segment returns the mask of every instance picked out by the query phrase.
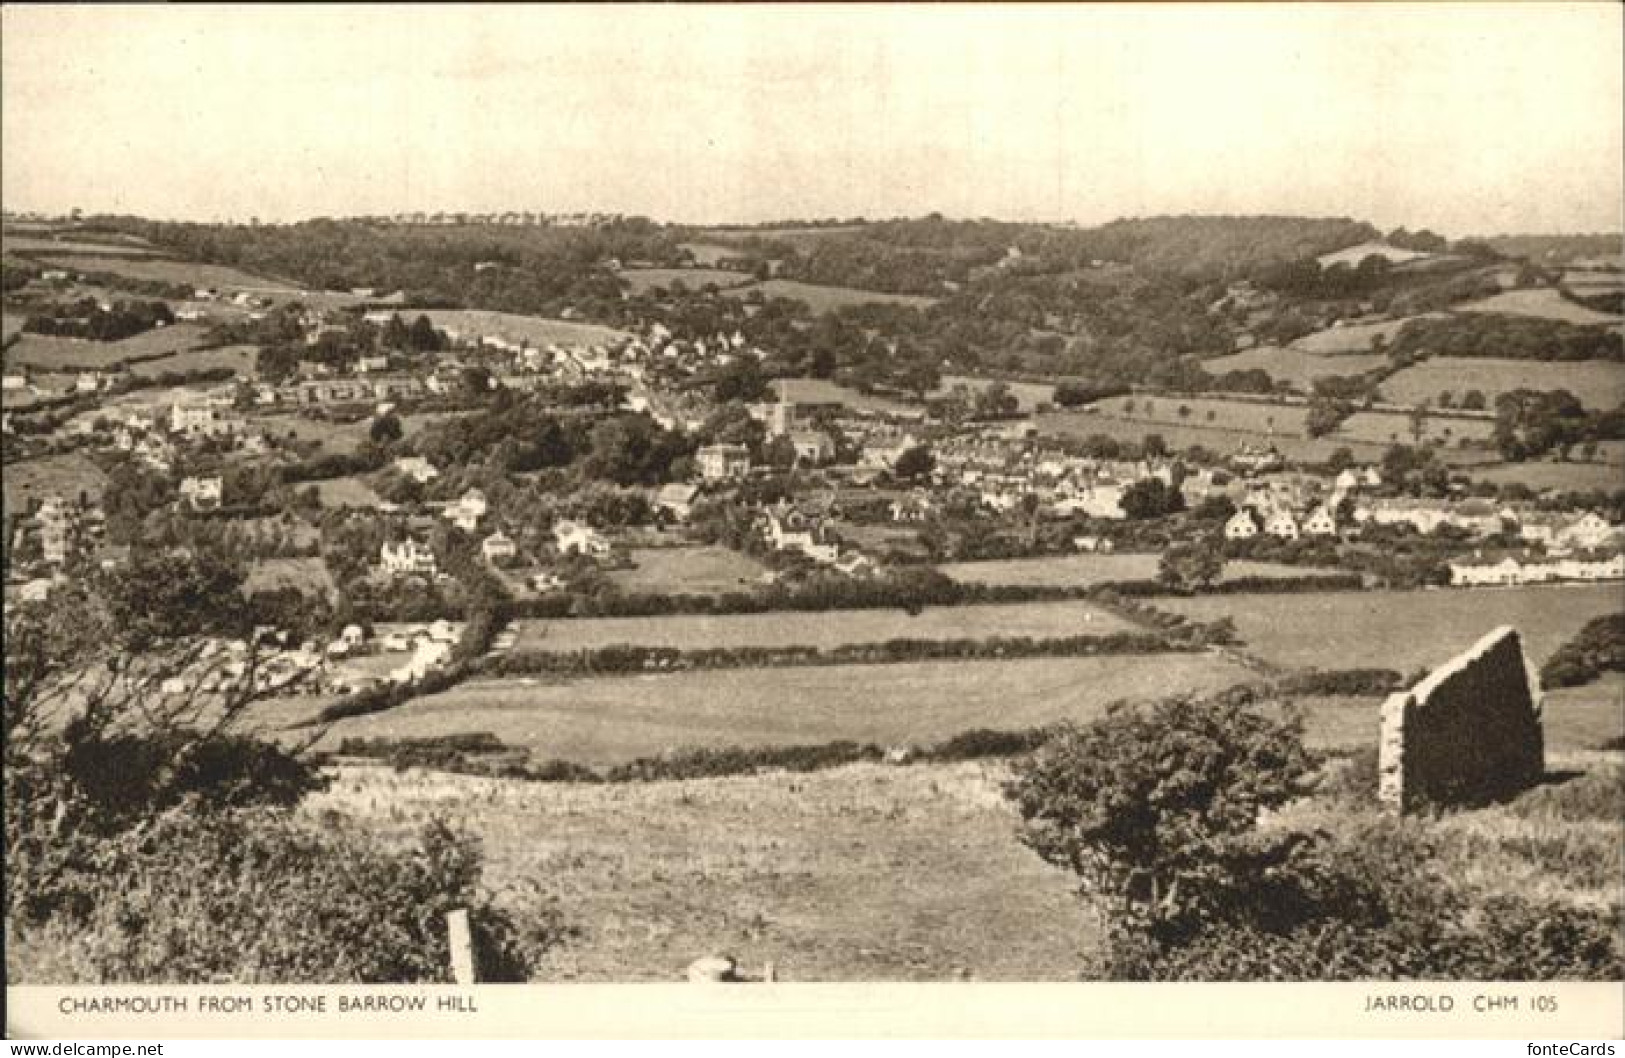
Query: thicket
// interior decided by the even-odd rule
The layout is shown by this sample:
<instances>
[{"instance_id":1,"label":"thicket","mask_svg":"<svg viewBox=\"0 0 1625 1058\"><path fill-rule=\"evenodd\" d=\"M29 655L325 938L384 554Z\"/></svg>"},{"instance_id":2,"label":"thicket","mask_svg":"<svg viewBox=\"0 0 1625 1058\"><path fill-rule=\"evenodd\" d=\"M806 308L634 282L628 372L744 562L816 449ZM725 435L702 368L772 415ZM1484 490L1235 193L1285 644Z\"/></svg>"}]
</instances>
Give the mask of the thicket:
<instances>
[{"instance_id":1,"label":"thicket","mask_svg":"<svg viewBox=\"0 0 1625 1058\"><path fill-rule=\"evenodd\" d=\"M1625 612L1600 616L1590 621L1568 642L1550 657L1541 670L1541 684L1548 689L1583 685L1594 680L1606 672L1625 672Z\"/></svg>"}]
</instances>

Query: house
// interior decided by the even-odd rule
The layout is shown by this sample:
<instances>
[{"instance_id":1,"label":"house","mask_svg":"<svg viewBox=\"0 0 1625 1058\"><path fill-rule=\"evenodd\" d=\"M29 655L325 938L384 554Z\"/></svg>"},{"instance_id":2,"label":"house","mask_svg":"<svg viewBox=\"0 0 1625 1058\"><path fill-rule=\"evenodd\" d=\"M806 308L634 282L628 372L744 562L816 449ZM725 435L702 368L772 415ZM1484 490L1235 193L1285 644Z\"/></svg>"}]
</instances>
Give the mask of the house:
<instances>
[{"instance_id":1,"label":"house","mask_svg":"<svg viewBox=\"0 0 1625 1058\"><path fill-rule=\"evenodd\" d=\"M1108 537L1097 535L1080 535L1074 537L1072 541L1074 547L1079 551L1089 553L1111 553L1114 549L1114 542Z\"/></svg>"},{"instance_id":2,"label":"house","mask_svg":"<svg viewBox=\"0 0 1625 1058\"><path fill-rule=\"evenodd\" d=\"M358 359L356 367L357 371L364 374L383 371L387 370L389 365L388 357L383 355L363 355Z\"/></svg>"},{"instance_id":3,"label":"house","mask_svg":"<svg viewBox=\"0 0 1625 1058\"><path fill-rule=\"evenodd\" d=\"M1337 532L1337 525L1335 516L1329 508L1324 505L1315 509L1304 522L1302 529L1304 534L1314 536L1335 536Z\"/></svg>"},{"instance_id":4,"label":"house","mask_svg":"<svg viewBox=\"0 0 1625 1058\"><path fill-rule=\"evenodd\" d=\"M839 546L829 539L826 531L816 518L784 504L766 512L765 536L776 550L798 551L817 562L832 564L839 559Z\"/></svg>"},{"instance_id":5,"label":"house","mask_svg":"<svg viewBox=\"0 0 1625 1058\"><path fill-rule=\"evenodd\" d=\"M401 473L411 478L420 484L425 484L439 477L438 469L426 458L419 456L397 458L394 463L394 468Z\"/></svg>"},{"instance_id":6,"label":"house","mask_svg":"<svg viewBox=\"0 0 1625 1058\"><path fill-rule=\"evenodd\" d=\"M198 477L188 476L182 480L179 487L180 499L195 510L210 510L217 509L222 505L223 479L219 476Z\"/></svg>"},{"instance_id":7,"label":"house","mask_svg":"<svg viewBox=\"0 0 1625 1058\"><path fill-rule=\"evenodd\" d=\"M747 475L751 466L749 450L744 445L732 444L718 444L699 448L695 457L696 466L702 478L708 481L726 480Z\"/></svg>"},{"instance_id":8,"label":"house","mask_svg":"<svg viewBox=\"0 0 1625 1058\"><path fill-rule=\"evenodd\" d=\"M1605 546L1616 542L1621 533L1621 529L1610 524L1595 512L1589 512L1565 527L1560 534L1560 542L1570 546L1591 549Z\"/></svg>"},{"instance_id":9,"label":"house","mask_svg":"<svg viewBox=\"0 0 1625 1058\"><path fill-rule=\"evenodd\" d=\"M1258 533L1259 529L1258 525L1250 511L1241 510L1227 520L1224 529L1225 538L1231 540L1249 539L1255 537Z\"/></svg>"},{"instance_id":10,"label":"house","mask_svg":"<svg viewBox=\"0 0 1625 1058\"><path fill-rule=\"evenodd\" d=\"M517 554L517 546L514 539L499 531L486 537L481 544L482 553L486 561L494 563L514 559Z\"/></svg>"},{"instance_id":11,"label":"house","mask_svg":"<svg viewBox=\"0 0 1625 1058\"><path fill-rule=\"evenodd\" d=\"M434 575L437 571L437 562L433 551L425 544L413 538L409 537L397 542L387 541L381 546L380 561L383 571L392 575Z\"/></svg>"},{"instance_id":12,"label":"house","mask_svg":"<svg viewBox=\"0 0 1625 1058\"><path fill-rule=\"evenodd\" d=\"M909 434L901 437L866 443L859 454L859 466L865 469L879 471L888 471L894 468L899 458L909 449L916 446L917 442Z\"/></svg>"},{"instance_id":13,"label":"house","mask_svg":"<svg viewBox=\"0 0 1625 1058\"><path fill-rule=\"evenodd\" d=\"M556 549L562 554L576 554L592 557L602 557L608 555L612 549L609 540L596 530L586 524L564 519L553 526Z\"/></svg>"},{"instance_id":14,"label":"house","mask_svg":"<svg viewBox=\"0 0 1625 1058\"><path fill-rule=\"evenodd\" d=\"M934 505L929 495L922 490L916 490L908 495L895 499L889 505L888 512L892 522L918 523L927 520L934 511Z\"/></svg>"},{"instance_id":15,"label":"house","mask_svg":"<svg viewBox=\"0 0 1625 1058\"><path fill-rule=\"evenodd\" d=\"M1267 534L1278 538L1291 540L1299 538L1299 527L1295 518L1288 510L1277 510L1266 519L1265 530Z\"/></svg>"},{"instance_id":16,"label":"house","mask_svg":"<svg viewBox=\"0 0 1625 1058\"><path fill-rule=\"evenodd\" d=\"M679 520L686 521L691 515L694 501L699 495L699 488L691 484L671 483L662 487L657 494L655 505L657 510L668 513Z\"/></svg>"},{"instance_id":17,"label":"house","mask_svg":"<svg viewBox=\"0 0 1625 1058\"><path fill-rule=\"evenodd\" d=\"M95 372L81 372L76 379L74 389L76 393L85 394L94 393L103 386L103 379L101 375Z\"/></svg>"},{"instance_id":18,"label":"house","mask_svg":"<svg viewBox=\"0 0 1625 1058\"><path fill-rule=\"evenodd\" d=\"M80 534L81 525L78 508L58 496L52 495L44 499L35 515L40 537L43 558L46 562L59 565L67 561L74 549Z\"/></svg>"},{"instance_id":19,"label":"house","mask_svg":"<svg viewBox=\"0 0 1625 1058\"><path fill-rule=\"evenodd\" d=\"M6 373L0 380L0 387L7 391L18 391L28 388L28 379L26 375L21 373Z\"/></svg>"},{"instance_id":20,"label":"house","mask_svg":"<svg viewBox=\"0 0 1625 1058\"><path fill-rule=\"evenodd\" d=\"M487 501L482 491L476 488L470 488L462 497L445 506L441 514L465 532L473 532L487 511Z\"/></svg>"}]
</instances>

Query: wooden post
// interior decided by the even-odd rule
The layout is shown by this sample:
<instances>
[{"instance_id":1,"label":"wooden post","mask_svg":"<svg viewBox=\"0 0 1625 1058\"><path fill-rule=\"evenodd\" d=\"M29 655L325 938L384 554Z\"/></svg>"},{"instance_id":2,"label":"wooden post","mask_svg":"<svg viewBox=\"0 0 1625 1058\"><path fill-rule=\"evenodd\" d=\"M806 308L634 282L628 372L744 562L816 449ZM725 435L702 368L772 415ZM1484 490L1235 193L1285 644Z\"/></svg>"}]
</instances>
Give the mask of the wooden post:
<instances>
[{"instance_id":1,"label":"wooden post","mask_svg":"<svg viewBox=\"0 0 1625 1058\"><path fill-rule=\"evenodd\" d=\"M474 985L476 981L474 954L467 909L455 909L447 913L447 923L452 975L458 985Z\"/></svg>"}]
</instances>

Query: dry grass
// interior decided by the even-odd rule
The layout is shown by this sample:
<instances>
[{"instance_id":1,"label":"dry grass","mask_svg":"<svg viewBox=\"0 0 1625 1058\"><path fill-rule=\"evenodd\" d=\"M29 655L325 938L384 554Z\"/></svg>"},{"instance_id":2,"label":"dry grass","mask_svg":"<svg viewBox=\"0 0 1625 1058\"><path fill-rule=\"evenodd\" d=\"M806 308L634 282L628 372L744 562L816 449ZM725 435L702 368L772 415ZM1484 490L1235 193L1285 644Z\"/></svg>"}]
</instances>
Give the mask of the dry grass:
<instances>
[{"instance_id":1,"label":"dry grass","mask_svg":"<svg viewBox=\"0 0 1625 1058\"><path fill-rule=\"evenodd\" d=\"M932 743L975 728L1026 729L1066 719L1085 721L1102 715L1107 704L1122 698L1154 698L1185 691L1209 693L1249 679L1248 671L1217 655L1163 654L1157 655L727 670L563 681L518 679L470 682L384 712L338 722L325 743L335 747L343 737L412 737L486 731L541 758L561 758L589 764L612 763L686 747L809 745L845 739L889 745Z\"/></svg>"},{"instance_id":2,"label":"dry grass","mask_svg":"<svg viewBox=\"0 0 1625 1058\"><path fill-rule=\"evenodd\" d=\"M1619 584L1509 587L1505 588L1229 596L1158 600L1159 607L1205 621L1231 616L1248 651L1281 666L1335 669L1375 665L1405 672L1417 667L1438 665L1495 627L1512 624L1522 634L1525 649L1538 666L1590 619L1622 608Z\"/></svg>"},{"instance_id":3,"label":"dry grass","mask_svg":"<svg viewBox=\"0 0 1625 1058\"><path fill-rule=\"evenodd\" d=\"M1458 402L1467 391L1476 389L1484 394L1491 408L1497 395L1518 388L1546 390L1567 389L1591 409L1609 409L1625 401L1625 364L1603 361L1549 362L1545 361L1434 357L1398 372L1382 383L1382 392L1392 401L1409 405L1436 401L1441 391L1450 390Z\"/></svg>"},{"instance_id":4,"label":"dry grass","mask_svg":"<svg viewBox=\"0 0 1625 1058\"><path fill-rule=\"evenodd\" d=\"M879 642L900 638L937 640L1001 636L1047 638L1135 631L1137 627L1088 602L973 605L929 608L914 616L903 610L859 610L822 613L787 613L572 619L524 622L517 646L549 650L570 650L622 644L681 648L809 646L825 649L843 645Z\"/></svg>"},{"instance_id":5,"label":"dry grass","mask_svg":"<svg viewBox=\"0 0 1625 1058\"><path fill-rule=\"evenodd\" d=\"M1048 867L1016 842L1014 817L998 792L999 771L978 763L900 768L862 764L817 774L608 786L524 783L366 769L345 769L333 789L308 801L306 811L337 810L404 839L434 814L448 817L484 838L490 885L537 885L558 898L565 920L580 933L550 955L537 976L545 980L621 981L678 980L687 964L700 956L727 951L755 974L770 960L783 980L952 980L965 973L984 980L1075 980L1094 952L1098 937L1066 874Z\"/></svg>"}]
</instances>

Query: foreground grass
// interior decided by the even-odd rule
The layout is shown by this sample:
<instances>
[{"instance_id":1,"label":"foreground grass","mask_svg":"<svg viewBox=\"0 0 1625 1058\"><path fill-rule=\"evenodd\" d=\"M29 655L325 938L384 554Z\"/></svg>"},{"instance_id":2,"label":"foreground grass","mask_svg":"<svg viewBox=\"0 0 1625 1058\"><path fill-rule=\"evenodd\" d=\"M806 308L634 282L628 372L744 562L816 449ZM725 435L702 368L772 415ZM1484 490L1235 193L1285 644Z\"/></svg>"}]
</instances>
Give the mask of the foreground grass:
<instances>
[{"instance_id":1,"label":"foreground grass","mask_svg":"<svg viewBox=\"0 0 1625 1058\"><path fill-rule=\"evenodd\" d=\"M1096 954L1097 929L1075 895L1072 877L1045 865L1015 841L1015 817L999 792L1001 767L962 763L903 767L861 764L819 773L621 785L535 784L373 768L342 768L332 789L307 801L305 812L342 812L403 841L434 814L482 836L491 886L536 885L557 897L565 920L579 932L548 957L541 979L603 981L674 980L698 956L727 951L753 974L771 960L784 980L1075 980Z\"/></svg>"}]
</instances>

